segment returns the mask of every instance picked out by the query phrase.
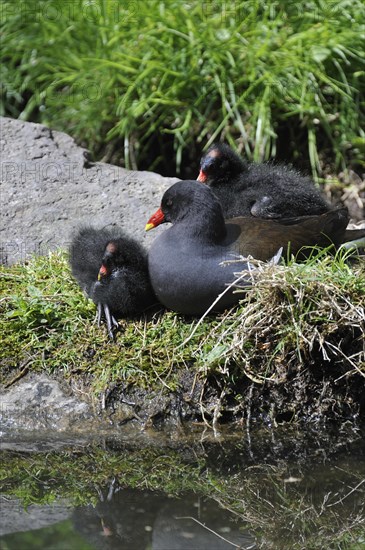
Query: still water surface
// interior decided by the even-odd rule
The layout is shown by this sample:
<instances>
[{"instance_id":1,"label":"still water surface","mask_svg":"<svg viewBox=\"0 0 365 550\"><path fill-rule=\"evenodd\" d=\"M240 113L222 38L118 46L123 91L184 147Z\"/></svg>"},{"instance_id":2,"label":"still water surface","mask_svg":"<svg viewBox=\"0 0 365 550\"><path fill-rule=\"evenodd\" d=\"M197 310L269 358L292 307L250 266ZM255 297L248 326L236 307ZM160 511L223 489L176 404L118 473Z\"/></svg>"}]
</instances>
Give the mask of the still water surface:
<instances>
[{"instance_id":1,"label":"still water surface","mask_svg":"<svg viewBox=\"0 0 365 550\"><path fill-rule=\"evenodd\" d=\"M331 439L331 446L309 452L302 447L306 437L274 441L271 453L269 442L249 451L241 436L215 441L213 437L207 441L173 441L160 445L156 439L142 448L118 440L72 444L59 442L53 450L51 442L45 447L15 441L3 447L2 456L5 474L1 503L0 550L167 550L298 549L365 550L365 443L360 434L347 444ZM69 469L75 467L75 478L63 474L66 461ZM46 503L48 493L56 495L51 505ZM22 502L28 504L25 510Z\"/></svg>"}]
</instances>

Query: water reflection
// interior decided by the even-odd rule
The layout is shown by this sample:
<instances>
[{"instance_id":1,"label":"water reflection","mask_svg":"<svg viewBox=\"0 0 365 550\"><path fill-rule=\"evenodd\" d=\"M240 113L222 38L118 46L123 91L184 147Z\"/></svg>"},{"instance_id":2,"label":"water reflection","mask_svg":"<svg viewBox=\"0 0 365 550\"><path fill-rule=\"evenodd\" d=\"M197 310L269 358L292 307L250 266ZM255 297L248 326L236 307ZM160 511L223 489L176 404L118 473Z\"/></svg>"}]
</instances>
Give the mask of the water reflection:
<instances>
[{"instance_id":1,"label":"water reflection","mask_svg":"<svg viewBox=\"0 0 365 550\"><path fill-rule=\"evenodd\" d=\"M89 506L75 509L72 518L76 530L98 550L128 549L175 550L231 550L235 548L248 549L256 548L253 538L245 531L245 527L231 514L223 510L213 501L189 495L181 499L170 498L151 492L117 488L112 485L108 491L99 491L100 501L95 507Z\"/></svg>"},{"instance_id":2,"label":"water reflection","mask_svg":"<svg viewBox=\"0 0 365 550\"><path fill-rule=\"evenodd\" d=\"M110 550L230 550L234 549L251 550L257 548L254 539L247 531L247 527L234 515L222 509L214 501L190 494L178 499L154 492L119 488L113 482L110 488L98 489L100 501L95 505L81 506L73 509L65 502L60 502L53 505L31 505L26 511L17 500L2 497L1 508L3 513L0 542L0 550Z\"/></svg>"},{"instance_id":3,"label":"water reflection","mask_svg":"<svg viewBox=\"0 0 365 550\"><path fill-rule=\"evenodd\" d=\"M107 438L88 444L81 440L74 446L67 439L64 447L38 441L36 445L23 440L4 443L1 455L4 475L2 484L0 538L0 550L214 550L238 548L268 550L301 550L305 548L336 548L358 550L365 547L365 449L363 433L347 434L324 432L291 433L287 426L281 438L277 428L274 434L255 433L248 449L246 440L239 433L232 438L183 440L181 436L160 441L155 434L143 443L135 439ZM25 511L14 495L32 505ZM53 506L46 504L52 494L58 498ZM71 502L83 504L76 508Z\"/></svg>"}]
</instances>

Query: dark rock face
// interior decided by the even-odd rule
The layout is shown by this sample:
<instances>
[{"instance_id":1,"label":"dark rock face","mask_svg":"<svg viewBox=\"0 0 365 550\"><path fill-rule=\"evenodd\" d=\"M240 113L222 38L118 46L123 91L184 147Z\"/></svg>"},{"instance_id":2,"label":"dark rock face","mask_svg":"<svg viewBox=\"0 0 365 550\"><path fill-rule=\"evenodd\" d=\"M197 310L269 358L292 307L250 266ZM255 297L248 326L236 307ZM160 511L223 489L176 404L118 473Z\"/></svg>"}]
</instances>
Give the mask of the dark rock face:
<instances>
[{"instance_id":1,"label":"dark rock face","mask_svg":"<svg viewBox=\"0 0 365 550\"><path fill-rule=\"evenodd\" d=\"M88 152L77 145L71 137L41 125L7 118L0 118L1 197L0 232L0 263L12 263L25 260L31 253L44 254L58 247L64 247L69 244L72 233L81 224L91 224L96 227L119 225L138 240L148 245L154 237L145 233L144 226L150 214L159 205L163 192L175 182L177 178L165 178L155 173L130 171L119 167L103 163L93 163L88 160Z\"/></svg>"}]
</instances>

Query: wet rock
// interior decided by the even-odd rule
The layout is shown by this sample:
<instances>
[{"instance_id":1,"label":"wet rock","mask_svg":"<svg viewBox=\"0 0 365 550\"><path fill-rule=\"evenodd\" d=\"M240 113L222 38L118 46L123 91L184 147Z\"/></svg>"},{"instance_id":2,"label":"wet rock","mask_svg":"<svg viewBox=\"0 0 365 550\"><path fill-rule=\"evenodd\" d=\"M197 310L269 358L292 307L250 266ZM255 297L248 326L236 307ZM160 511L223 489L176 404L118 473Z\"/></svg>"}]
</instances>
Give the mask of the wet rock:
<instances>
[{"instance_id":1,"label":"wet rock","mask_svg":"<svg viewBox=\"0 0 365 550\"><path fill-rule=\"evenodd\" d=\"M25 509L20 500L13 497L3 495L0 498L1 513L2 519L0 526L0 537L12 533L30 531L43 528L60 522L68 519L72 512L71 506L64 501L59 501L53 504L40 505L36 504L31 504Z\"/></svg>"},{"instance_id":2,"label":"wet rock","mask_svg":"<svg viewBox=\"0 0 365 550\"><path fill-rule=\"evenodd\" d=\"M25 260L31 253L44 254L58 247L67 246L75 229L82 224L90 223L97 227L119 225L138 239L148 244L154 237L144 231L145 223L159 205L163 192L177 180L173 178L166 178L151 172L138 172L103 163L90 161L88 152L77 145L71 137L41 125L2 117L0 121L1 135L0 141L1 177L0 263L12 263Z\"/></svg>"}]
</instances>

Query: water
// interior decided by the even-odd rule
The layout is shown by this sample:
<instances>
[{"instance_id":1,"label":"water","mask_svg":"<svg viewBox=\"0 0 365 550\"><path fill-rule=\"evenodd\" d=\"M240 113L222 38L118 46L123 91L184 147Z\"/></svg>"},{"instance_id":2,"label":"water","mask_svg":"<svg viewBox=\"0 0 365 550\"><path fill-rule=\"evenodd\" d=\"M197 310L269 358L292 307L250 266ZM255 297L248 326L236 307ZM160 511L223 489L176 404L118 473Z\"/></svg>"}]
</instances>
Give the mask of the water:
<instances>
[{"instance_id":1,"label":"water","mask_svg":"<svg viewBox=\"0 0 365 550\"><path fill-rule=\"evenodd\" d=\"M289 428L274 433L251 434L250 442L241 432L232 432L219 438L200 433L184 434L146 433L133 439L118 437L93 439L52 439L51 435L43 440L20 439L4 440L2 447L2 478L0 550L190 550L273 549L277 550L322 549L365 550L365 442L360 432L323 434L320 444L319 433L292 433Z\"/></svg>"},{"instance_id":2,"label":"water","mask_svg":"<svg viewBox=\"0 0 365 550\"><path fill-rule=\"evenodd\" d=\"M88 550L101 549L127 549L180 550L188 548L226 550L236 547L247 548L256 548L253 537L248 532L241 532L240 525L214 502L195 495L186 495L181 499L176 499L153 492L119 488L110 501L102 500L95 506L91 505L72 508L65 507L63 511L58 507L58 514L69 515L68 519L53 522L56 518L49 515L52 508L30 506L28 513L35 518L34 525L43 520L47 517L50 524L35 530L30 524L26 533L14 533L2 537L3 549L68 549L75 548Z\"/></svg>"}]
</instances>

